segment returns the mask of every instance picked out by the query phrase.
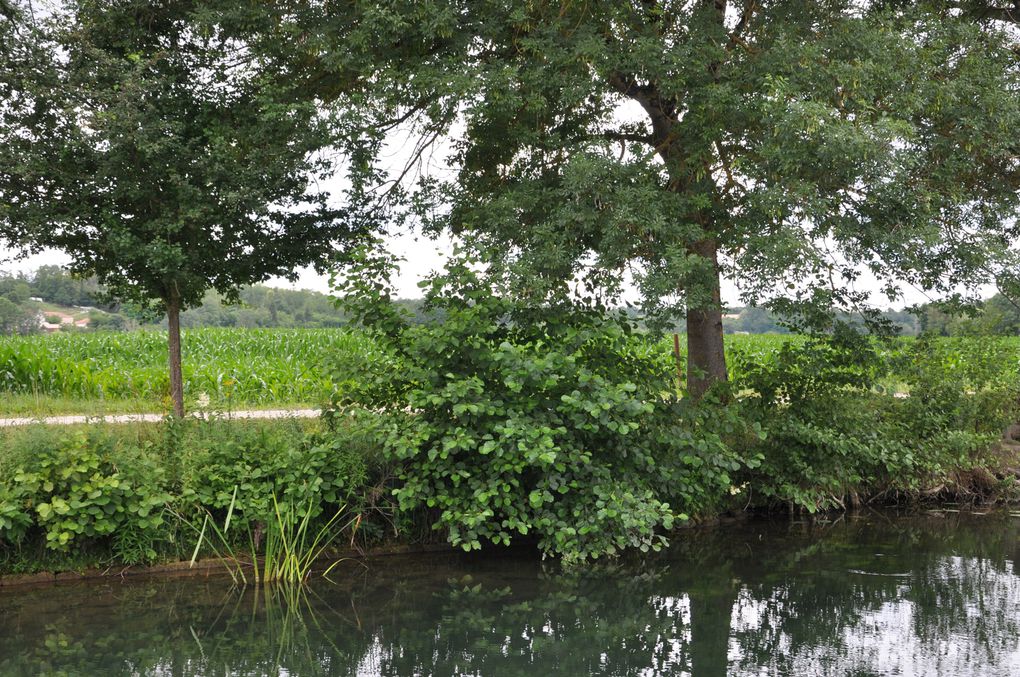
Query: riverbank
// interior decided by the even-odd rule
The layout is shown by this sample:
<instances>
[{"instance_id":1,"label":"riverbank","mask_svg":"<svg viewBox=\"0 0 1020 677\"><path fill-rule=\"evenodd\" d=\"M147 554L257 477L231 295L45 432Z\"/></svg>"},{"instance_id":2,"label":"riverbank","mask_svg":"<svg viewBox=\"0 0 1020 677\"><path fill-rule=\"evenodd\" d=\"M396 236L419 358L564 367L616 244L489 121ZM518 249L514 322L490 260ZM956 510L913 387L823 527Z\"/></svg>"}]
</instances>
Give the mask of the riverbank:
<instances>
[{"instance_id":1,"label":"riverbank","mask_svg":"<svg viewBox=\"0 0 1020 677\"><path fill-rule=\"evenodd\" d=\"M207 558L194 561L175 561L146 565L111 565L105 568L91 568L78 571L74 570L25 574L10 574L0 575L0 590L33 586L44 586L59 583L70 583L111 579L142 579L154 577L202 577L215 576L229 578L228 571L237 564L228 558ZM345 548L330 552L323 560L326 566L338 561L360 561L402 555L450 552L456 550L446 543L417 543L380 545L362 549Z\"/></svg>"},{"instance_id":2,"label":"riverbank","mask_svg":"<svg viewBox=\"0 0 1020 677\"><path fill-rule=\"evenodd\" d=\"M466 550L533 541L543 553L573 565L632 550L644 552L663 547L678 526L752 509L815 513L872 505L949 501L1008 502L1020 499L1020 447L999 441L1004 426L1019 419L1017 381L1000 371L1003 355L998 345L968 344L968 363L957 346L919 341L879 360L870 342L859 352L828 343L788 344L769 363L744 355L731 389L697 402L662 390L676 367L638 335L607 330L574 336L580 346L551 354L546 344L495 342L473 362L445 365L422 347L412 364L382 353L363 378L344 381L342 395L323 418L222 418L0 427L0 575L103 570L189 561L206 524L232 529L222 545L242 550L259 541L278 514L306 515L313 530L338 513L357 523L356 544L362 550L395 543L449 542ZM912 394L903 399L881 388L881 376L897 374ZM218 557L207 539L197 556ZM640 384L632 380L635 369L648 377Z\"/></svg>"},{"instance_id":3,"label":"riverbank","mask_svg":"<svg viewBox=\"0 0 1020 677\"><path fill-rule=\"evenodd\" d=\"M117 568L190 560L205 516L221 524L229 507L233 507L234 534L240 537L264 522L274 501L315 511L338 510L342 504L351 515L378 509L367 500L370 484L386 475L376 448L340 426L328 430L320 419L288 417L272 419L224 419L65 425L34 425L0 429L0 574L25 574ZM361 548L380 544L383 526L367 519L357 538ZM202 551L200 557L216 556L214 552Z\"/></svg>"},{"instance_id":4,"label":"riverbank","mask_svg":"<svg viewBox=\"0 0 1020 677\"><path fill-rule=\"evenodd\" d=\"M0 574L0 593L35 587L115 580L143 581L148 579L213 577L230 580L229 571L237 566L237 562L228 558L203 558L195 561L181 560L147 564L111 564L103 568L88 568L77 570L43 571L25 574ZM895 514L919 518L968 516L973 517L996 516L1020 519L1020 500L1008 505L994 503L948 502L941 505L929 499L906 507L887 505L840 512L833 511L811 515L778 515L779 520L788 519L797 524L815 524L820 526L877 515L885 517L889 510L898 510ZM340 547L321 557L320 571L338 562L360 563L370 569L372 562L392 557L463 553L462 549L454 547L445 542L388 543L362 548ZM744 529L739 525L776 516L773 511L747 510L708 517L678 526L670 537L674 541L702 533L717 534L729 529Z\"/></svg>"},{"instance_id":5,"label":"riverbank","mask_svg":"<svg viewBox=\"0 0 1020 677\"><path fill-rule=\"evenodd\" d=\"M259 520L277 493L282 502L288 487L316 487L315 501L322 516L340 508L359 517L357 532L344 533L342 541L356 543L329 553L327 560L460 550L448 544L446 532L434 529L436 512L422 511L402 513L390 494L395 484L393 466L361 431L339 424L294 417L274 420L224 419L55 426L37 425L0 431L0 500L0 588L108 578L226 575L230 561L205 548L194 564L190 561L203 515L222 525L229 511L234 516L234 541L241 559L249 558L247 537L263 528ZM796 505L763 500L761 487L745 482L732 486L726 501L679 522L664 536L672 542L693 528L730 525L761 514L790 514L825 522L885 505L952 512L966 506L1020 505L1020 444L1003 441L981 455L982 465L970 463L919 479L915 489L852 487L837 499L847 509L812 512ZM11 507L22 507L21 522Z\"/></svg>"}]
</instances>

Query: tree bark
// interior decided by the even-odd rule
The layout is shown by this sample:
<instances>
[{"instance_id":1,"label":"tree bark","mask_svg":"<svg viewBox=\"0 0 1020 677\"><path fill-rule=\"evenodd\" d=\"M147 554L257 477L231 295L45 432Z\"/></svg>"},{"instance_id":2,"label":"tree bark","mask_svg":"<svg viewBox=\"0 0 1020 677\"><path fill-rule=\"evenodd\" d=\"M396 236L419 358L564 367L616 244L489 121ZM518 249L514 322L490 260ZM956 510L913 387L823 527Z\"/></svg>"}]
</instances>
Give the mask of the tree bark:
<instances>
[{"instance_id":1,"label":"tree bark","mask_svg":"<svg viewBox=\"0 0 1020 677\"><path fill-rule=\"evenodd\" d=\"M176 290L172 290L167 303L168 333L169 370L170 382L170 394L172 402L174 417L184 418L184 409L180 330L180 297Z\"/></svg>"},{"instance_id":2,"label":"tree bark","mask_svg":"<svg viewBox=\"0 0 1020 677\"><path fill-rule=\"evenodd\" d=\"M724 350L721 297L717 245L714 239L709 238L695 243L691 247L690 252L708 260L711 270L711 276L706 281L711 301L707 305L703 301L692 307L688 306L687 319L687 337L688 347L687 382L689 396L699 400L714 383L725 382L728 376Z\"/></svg>"}]
</instances>

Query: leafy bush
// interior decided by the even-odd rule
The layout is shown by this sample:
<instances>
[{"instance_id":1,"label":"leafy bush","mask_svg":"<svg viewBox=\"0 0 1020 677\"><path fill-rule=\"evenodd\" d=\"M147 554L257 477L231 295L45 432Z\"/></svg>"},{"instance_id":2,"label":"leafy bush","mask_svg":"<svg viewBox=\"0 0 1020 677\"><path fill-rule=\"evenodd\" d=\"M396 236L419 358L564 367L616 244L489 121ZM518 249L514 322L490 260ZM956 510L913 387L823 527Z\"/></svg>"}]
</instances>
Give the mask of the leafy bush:
<instances>
[{"instance_id":1,"label":"leafy bush","mask_svg":"<svg viewBox=\"0 0 1020 677\"><path fill-rule=\"evenodd\" d=\"M964 342L926 339L883 344L842 326L832 336L782 345L774 360L758 362L737 354L738 389L746 392L745 411L766 430L766 440L760 447L765 459L761 467L747 478L759 495L812 510L843 507L845 498L888 490L914 492L987 462L982 455L1010 421L1016 420L1020 392L1015 378L1002 376L1013 349L999 339L977 339ZM893 380L909 391L895 398L881 384Z\"/></svg>"},{"instance_id":2,"label":"leafy bush","mask_svg":"<svg viewBox=\"0 0 1020 677\"><path fill-rule=\"evenodd\" d=\"M176 516L194 517L212 512L221 516L237 486L238 499L234 518L241 528L268 523L274 518L273 493L282 504L299 506L302 520L307 512L312 529L336 512L335 507L345 503L352 515L361 511L360 501L375 454L355 435L333 430L327 435L318 421L287 421L245 422L188 420L156 425L124 425L70 429L48 426L34 426L0 433L0 555L0 568L30 570L45 559L58 567L62 561L78 567L104 559L131 564L163 557L176 558L190 554L194 541L178 538L183 523Z\"/></svg>"},{"instance_id":3,"label":"leafy bush","mask_svg":"<svg viewBox=\"0 0 1020 677\"><path fill-rule=\"evenodd\" d=\"M938 338L931 336L923 336L913 342L902 344L894 359L893 368L908 385L910 396L903 403L903 415L914 427L914 431L922 436L952 430L999 436L1006 424L1016 423L1017 405L1020 400L1020 382L1016 372L1020 359L1013 341L999 337Z\"/></svg>"},{"instance_id":4,"label":"leafy bush","mask_svg":"<svg viewBox=\"0 0 1020 677\"><path fill-rule=\"evenodd\" d=\"M426 306L443 314L443 323L412 325L401 320L387 300L386 288L358 278L348 282L347 311L378 332L378 343L389 351L339 366L334 413L359 415L378 437L387 455L401 463L396 498L404 511L424 506L436 510L435 527L445 529L451 542L470 551L487 542L508 544L517 536L534 535L543 551L576 562L632 547L648 551L664 544L663 532L692 511L710 510L730 490L731 474L744 466L725 439L746 433L732 408L699 409L675 397L675 363L652 341L636 333L628 318L567 307L521 307L490 291L466 263L452 265L446 275L433 279Z\"/></svg>"},{"instance_id":5,"label":"leafy bush","mask_svg":"<svg viewBox=\"0 0 1020 677\"><path fill-rule=\"evenodd\" d=\"M113 536L122 544L131 541L144 546L131 549L139 559L153 559L156 555L150 540L163 523L163 508L171 498L165 489L165 473L147 449L124 450L109 438L80 432L62 438L55 446L41 450L17 469L0 490L0 536L17 543L34 527L44 532L47 548L66 551L73 543Z\"/></svg>"},{"instance_id":6,"label":"leafy bush","mask_svg":"<svg viewBox=\"0 0 1020 677\"><path fill-rule=\"evenodd\" d=\"M243 528L252 521L266 521L274 515L273 498L311 510L313 520L326 506L344 504L366 481L366 465L363 449L349 443L349 439L307 430L305 425L297 421L239 425L222 421L177 423L191 428L180 434L180 502L190 510L222 512L235 500L234 520Z\"/></svg>"}]
</instances>

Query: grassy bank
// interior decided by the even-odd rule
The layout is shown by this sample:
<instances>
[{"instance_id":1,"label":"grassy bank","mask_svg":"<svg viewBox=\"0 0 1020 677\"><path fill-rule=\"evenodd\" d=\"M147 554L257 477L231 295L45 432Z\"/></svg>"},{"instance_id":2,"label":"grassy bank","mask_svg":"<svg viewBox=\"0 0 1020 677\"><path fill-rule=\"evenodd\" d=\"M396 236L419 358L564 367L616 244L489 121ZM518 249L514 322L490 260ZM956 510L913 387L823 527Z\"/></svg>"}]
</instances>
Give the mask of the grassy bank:
<instances>
[{"instance_id":1,"label":"grassy bank","mask_svg":"<svg viewBox=\"0 0 1020 677\"><path fill-rule=\"evenodd\" d=\"M322 525L338 511L359 522L357 530L346 530L341 544L369 548L383 545L428 543L451 539L435 508L403 509L391 492L400 486L398 465L386 460L378 443L354 430L330 430L319 421L213 422L178 424L144 424L58 427L38 426L0 432L0 575L104 569L189 560L199 539L198 529L206 515L221 527L229 511L233 517L231 544L238 554L250 549L250 537L271 519L273 499L313 507L315 525ZM766 461L749 470L734 473L729 489L717 491L709 504L680 506L695 522L725 513L771 509L807 511L850 508L863 503L933 504L941 501L1012 502L1020 499L1016 470L1020 463L1015 449L992 444L957 447L954 454L936 454L905 470L902 465L885 474L861 475L868 461L841 456L805 463L803 442L793 449L788 439L776 438L771 444L786 447L791 467L778 472L774 451L764 444L746 452L763 454ZM200 558L224 555L223 548L202 547ZM798 498L828 503L807 504Z\"/></svg>"},{"instance_id":2,"label":"grassy bank","mask_svg":"<svg viewBox=\"0 0 1020 677\"><path fill-rule=\"evenodd\" d=\"M319 420L293 420L232 422L212 420L175 423L77 426L38 426L0 431L0 573L24 573L188 560L198 540L197 526L207 517L221 524L232 504L231 545L243 549L254 530L264 528L274 501L314 512L313 518L343 512L363 516L356 543L369 544L381 541L384 528L393 531L383 518L385 499L372 489L388 475L375 447L341 426L328 431ZM206 547L200 555L216 554Z\"/></svg>"}]
</instances>

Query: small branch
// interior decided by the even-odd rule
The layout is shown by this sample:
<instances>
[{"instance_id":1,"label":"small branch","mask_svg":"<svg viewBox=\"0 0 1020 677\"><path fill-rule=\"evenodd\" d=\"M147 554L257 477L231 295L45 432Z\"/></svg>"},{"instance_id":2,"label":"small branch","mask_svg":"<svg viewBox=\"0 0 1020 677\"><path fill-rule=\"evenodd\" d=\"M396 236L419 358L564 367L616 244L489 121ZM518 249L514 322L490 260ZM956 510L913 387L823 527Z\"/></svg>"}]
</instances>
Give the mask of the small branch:
<instances>
[{"instance_id":1,"label":"small branch","mask_svg":"<svg viewBox=\"0 0 1020 677\"><path fill-rule=\"evenodd\" d=\"M733 31L729 36L732 43L746 45L742 38L742 36L758 6L757 0L746 0L741 17Z\"/></svg>"},{"instance_id":2,"label":"small branch","mask_svg":"<svg viewBox=\"0 0 1020 677\"><path fill-rule=\"evenodd\" d=\"M599 134L594 137L612 141L643 143L650 145L655 145L655 138L650 134L627 133L623 132L607 131Z\"/></svg>"},{"instance_id":3,"label":"small branch","mask_svg":"<svg viewBox=\"0 0 1020 677\"><path fill-rule=\"evenodd\" d=\"M980 7L977 3L969 2L955 2L948 5L951 9L956 9L961 11L965 14L979 20L983 20L987 19L1006 22L1016 24L1020 24L1020 2L1014 2L1012 7L1001 7L986 5Z\"/></svg>"}]
</instances>

